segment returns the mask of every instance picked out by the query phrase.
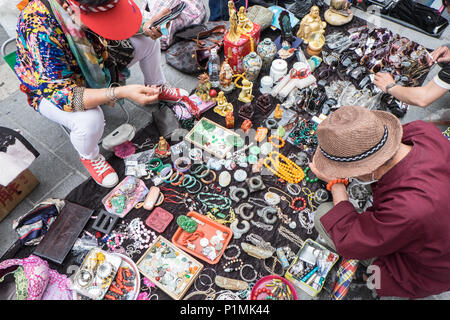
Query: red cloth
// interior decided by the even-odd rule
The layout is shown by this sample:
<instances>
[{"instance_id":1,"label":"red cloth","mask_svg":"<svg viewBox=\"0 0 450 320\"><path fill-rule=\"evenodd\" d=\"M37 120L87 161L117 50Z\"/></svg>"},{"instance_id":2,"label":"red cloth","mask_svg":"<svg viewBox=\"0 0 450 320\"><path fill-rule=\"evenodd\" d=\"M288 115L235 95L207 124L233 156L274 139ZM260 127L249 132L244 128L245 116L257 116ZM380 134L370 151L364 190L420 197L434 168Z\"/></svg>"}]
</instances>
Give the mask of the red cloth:
<instances>
[{"instance_id":1,"label":"red cloth","mask_svg":"<svg viewBox=\"0 0 450 320\"><path fill-rule=\"evenodd\" d=\"M407 156L388 172L376 183L372 185L374 205L359 215L349 201L342 201L321 218L322 223L336 246L337 253L346 258L362 260L378 257L374 264L380 267L380 288L376 288L378 296L392 296L413 298L420 298L450 290L450 167L448 162L450 158L450 143L434 125L419 120L403 126L403 143L413 146Z\"/></svg>"}]
</instances>

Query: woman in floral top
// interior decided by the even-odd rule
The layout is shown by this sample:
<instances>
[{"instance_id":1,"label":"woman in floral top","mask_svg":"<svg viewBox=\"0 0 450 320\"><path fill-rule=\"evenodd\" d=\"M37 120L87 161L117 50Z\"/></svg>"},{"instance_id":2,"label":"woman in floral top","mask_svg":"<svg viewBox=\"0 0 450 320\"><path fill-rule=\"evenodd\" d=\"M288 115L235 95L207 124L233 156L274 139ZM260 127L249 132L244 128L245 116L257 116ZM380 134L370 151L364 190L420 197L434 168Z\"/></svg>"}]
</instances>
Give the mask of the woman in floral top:
<instances>
[{"instance_id":1,"label":"woman in floral top","mask_svg":"<svg viewBox=\"0 0 450 320\"><path fill-rule=\"evenodd\" d=\"M66 127L71 131L70 138L73 145L80 155L80 159L96 182L109 189L118 183L118 176L114 170L100 153L98 144L103 134L104 118L100 105L105 104L112 106L117 99L127 98L141 105L151 104L160 101L179 101L182 96L188 94L183 90L168 86L161 68L159 39L162 35L160 28L150 28L152 23L170 10L163 10L148 21L143 22L141 10L132 0L31 0L23 10L19 18L17 29L17 56L15 71L21 82L21 90L27 94L29 104L47 118ZM127 76L128 67L138 62L143 72L145 85L135 84L120 86L116 83L123 83Z\"/></svg>"}]
</instances>

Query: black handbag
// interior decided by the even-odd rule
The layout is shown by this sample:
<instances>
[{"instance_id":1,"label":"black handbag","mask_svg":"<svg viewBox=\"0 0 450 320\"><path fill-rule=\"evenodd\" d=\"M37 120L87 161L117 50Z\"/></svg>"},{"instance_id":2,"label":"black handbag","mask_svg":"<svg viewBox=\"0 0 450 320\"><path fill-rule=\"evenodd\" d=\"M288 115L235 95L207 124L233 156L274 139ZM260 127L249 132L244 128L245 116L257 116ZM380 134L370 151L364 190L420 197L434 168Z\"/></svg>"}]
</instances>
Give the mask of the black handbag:
<instances>
[{"instance_id":1,"label":"black handbag","mask_svg":"<svg viewBox=\"0 0 450 320\"><path fill-rule=\"evenodd\" d=\"M172 45L166 52L166 58L167 64L180 71L187 74L198 74L206 71L210 55L210 50L215 47L219 49L223 46L223 41L227 28L228 22L208 22L204 25L198 25L192 26L181 31L176 34L176 37L179 41Z\"/></svg>"}]
</instances>

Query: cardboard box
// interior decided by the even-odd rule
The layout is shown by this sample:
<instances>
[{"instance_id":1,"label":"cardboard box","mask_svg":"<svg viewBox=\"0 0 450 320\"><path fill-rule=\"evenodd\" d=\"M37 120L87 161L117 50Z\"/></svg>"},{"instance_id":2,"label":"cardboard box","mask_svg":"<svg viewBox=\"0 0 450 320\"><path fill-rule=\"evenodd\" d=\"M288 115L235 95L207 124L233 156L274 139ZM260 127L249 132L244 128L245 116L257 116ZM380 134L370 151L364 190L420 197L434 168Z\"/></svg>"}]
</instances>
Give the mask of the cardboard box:
<instances>
[{"instance_id":1,"label":"cardboard box","mask_svg":"<svg viewBox=\"0 0 450 320\"><path fill-rule=\"evenodd\" d=\"M13 209L35 189L39 182L29 169L26 169L15 179L6 187L0 185L0 221L2 221Z\"/></svg>"}]
</instances>

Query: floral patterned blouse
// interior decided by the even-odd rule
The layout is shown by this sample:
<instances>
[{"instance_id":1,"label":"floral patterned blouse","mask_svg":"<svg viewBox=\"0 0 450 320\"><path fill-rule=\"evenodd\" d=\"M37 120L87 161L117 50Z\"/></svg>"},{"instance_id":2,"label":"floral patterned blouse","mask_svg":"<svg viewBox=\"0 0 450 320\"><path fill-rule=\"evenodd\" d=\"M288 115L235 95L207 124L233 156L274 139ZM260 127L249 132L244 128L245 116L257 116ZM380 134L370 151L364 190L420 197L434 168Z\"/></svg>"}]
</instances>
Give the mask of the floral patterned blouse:
<instances>
[{"instance_id":1,"label":"floral patterned blouse","mask_svg":"<svg viewBox=\"0 0 450 320\"><path fill-rule=\"evenodd\" d=\"M40 0L31 0L20 15L17 30L17 55L15 67L15 71L21 82L20 88L28 97L28 103L37 111L42 98L46 98L62 110L72 112L73 89L77 86L85 86L85 81L75 58L70 49L68 41L56 19L50 14L46 6Z\"/></svg>"}]
</instances>

